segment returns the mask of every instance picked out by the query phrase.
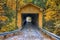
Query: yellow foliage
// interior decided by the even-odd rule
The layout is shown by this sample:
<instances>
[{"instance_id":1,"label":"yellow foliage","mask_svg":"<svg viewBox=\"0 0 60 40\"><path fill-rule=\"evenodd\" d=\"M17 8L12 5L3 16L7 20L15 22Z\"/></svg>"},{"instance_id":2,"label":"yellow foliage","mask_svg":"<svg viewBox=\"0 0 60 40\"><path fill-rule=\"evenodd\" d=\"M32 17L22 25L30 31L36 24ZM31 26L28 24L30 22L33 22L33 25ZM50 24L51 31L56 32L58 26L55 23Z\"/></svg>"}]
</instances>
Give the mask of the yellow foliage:
<instances>
[{"instance_id":1,"label":"yellow foliage","mask_svg":"<svg viewBox=\"0 0 60 40\"><path fill-rule=\"evenodd\" d=\"M2 27L1 30L3 32L4 32L8 29L6 27Z\"/></svg>"},{"instance_id":2,"label":"yellow foliage","mask_svg":"<svg viewBox=\"0 0 60 40\"><path fill-rule=\"evenodd\" d=\"M24 0L18 0L20 6L21 6L25 5Z\"/></svg>"},{"instance_id":3,"label":"yellow foliage","mask_svg":"<svg viewBox=\"0 0 60 40\"><path fill-rule=\"evenodd\" d=\"M45 15L47 15L45 17L46 21L52 20L53 18L54 16L55 18L56 13L57 15L56 11L51 10L47 10Z\"/></svg>"},{"instance_id":4,"label":"yellow foliage","mask_svg":"<svg viewBox=\"0 0 60 40\"><path fill-rule=\"evenodd\" d=\"M8 19L6 16L0 16L0 20L5 21Z\"/></svg>"},{"instance_id":5,"label":"yellow foliage","mask_svg":"<svg viewBox=\"0 0 60 40\"><path fill-rule=\"evenodd\" d=\"M32 2L32 0L27 0L27 2Z\"/></svg>"},{"instance_id":6,"label":"yellow foliage","mask_svg":"<svg viewBox=\"0 0 60 40\"><path fill-rule=\"evenodd\" d=\"M11 9L16 10L16 1L14 0L6 0L7 3L6 3L8 7L13 8Z\"/></svg>"},{"instance_id":7,"label":"yellow foliage","mask_svg":"<svg viewBox=\"0 0 60 40\"><path fill-rule=\"evenodd\" d=\"M49 6L50 4L50 7L56 7L56 4L54 0L48 0L46 4L46 6Z\"/></svg>"},{"instance_id":8,"label":"yellow foliage","mask_svg":"<svg viewBox=\"0 0 60 40\"><path fill-rule=\"evenodd\" d=\"M47 16L51 16L57 13L55 12L57 11L50 11L46 13Z\"/></svg>"},{"instance_id":9,"label":"yellow foliage","mask_svg":"<svg viewBox=\"0 0 60 40\"><path fill-rule=\"evenodd\" d=\"M12 20L14 21L10 23L6 25L5 25L2 27L0 32L8 32L12 30L15 30L16 29L15 20L15 19Z\"/></svg>"},{"instance_id":10,"label":"yellow foliage","mask_svg":"<svg viewBox=\"0 0 60 40\"><path fill-rule=\"evenodd\" d=\"M47 22L48 21L52 19L50 16L46 16L45 18Z\"/></svg>"}]
</instances>

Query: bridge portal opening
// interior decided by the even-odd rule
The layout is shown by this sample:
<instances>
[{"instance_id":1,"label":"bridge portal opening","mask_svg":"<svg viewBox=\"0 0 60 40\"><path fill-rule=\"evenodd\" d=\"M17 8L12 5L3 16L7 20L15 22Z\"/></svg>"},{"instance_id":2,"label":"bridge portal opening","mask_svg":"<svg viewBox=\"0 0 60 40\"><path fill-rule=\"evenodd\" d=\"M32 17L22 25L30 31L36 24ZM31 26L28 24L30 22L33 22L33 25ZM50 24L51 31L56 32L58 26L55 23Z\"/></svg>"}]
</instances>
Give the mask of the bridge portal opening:
<instances>
[{"instance_id":1,"label":"bridge portal opening","mask_svg":"<svg viewBox=\"0 0 60 40\"><path fill-rule=\"evenodd\" d=\"M31 17L31 21L32 19L31 24L37 26L38 26L38 19L39 15L38 14L30 13L26 14L28 13L23 13L21 14L22 16L22 25L25 25L27 23L26 20L27 17Z\"/></svg>"}]
</instances>

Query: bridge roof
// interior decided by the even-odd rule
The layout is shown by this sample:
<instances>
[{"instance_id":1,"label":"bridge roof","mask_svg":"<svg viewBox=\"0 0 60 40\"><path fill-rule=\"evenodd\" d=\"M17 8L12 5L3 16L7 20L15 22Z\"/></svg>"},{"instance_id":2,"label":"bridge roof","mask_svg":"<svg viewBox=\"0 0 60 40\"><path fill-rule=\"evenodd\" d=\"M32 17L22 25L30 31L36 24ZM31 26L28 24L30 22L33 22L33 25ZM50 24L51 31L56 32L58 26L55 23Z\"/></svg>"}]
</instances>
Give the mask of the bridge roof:
<instances>
[{"instance_id":1,"label":"bridge roof","mask_svg":"<svg viewBox=\"0 0 60 40\"><path fill-rule=\"evenodd\" d=\"M40 7L31 3L29 3L25 5L20 8L20 10L24 8L24 7L31 6L35 7L36 8L41 11L42 11L44 10Z\"/></svg>"}]
</instances>

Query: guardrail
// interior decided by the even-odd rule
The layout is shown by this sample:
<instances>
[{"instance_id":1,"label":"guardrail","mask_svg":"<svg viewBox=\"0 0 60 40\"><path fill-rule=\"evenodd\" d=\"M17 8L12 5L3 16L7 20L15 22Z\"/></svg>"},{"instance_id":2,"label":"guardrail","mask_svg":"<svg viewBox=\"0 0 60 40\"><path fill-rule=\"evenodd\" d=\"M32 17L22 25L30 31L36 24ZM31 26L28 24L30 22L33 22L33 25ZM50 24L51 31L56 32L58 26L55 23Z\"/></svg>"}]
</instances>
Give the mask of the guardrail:
<instances>
[{"instance_id":1,"label":"guardrail","mask_svg":"<svg viewBox=\"0 0 60 40\"><path fill-rule=\"evenodd\" d=\"M60 36L58 36L44 29L41 29L42 31L51 37L57 39L55 40L60 40Z\"/></svg>"},{"instance_id":2,"label":"guardrail","mask_svg":"<svg viewBox=\"0 0 60 40\"><path fill-rule=\"evenodd\" d=\"M0 33L0 36L3 36L14 33L21 31L18 29L10 32L8 32Z\"/></svg>"}]
</instances>

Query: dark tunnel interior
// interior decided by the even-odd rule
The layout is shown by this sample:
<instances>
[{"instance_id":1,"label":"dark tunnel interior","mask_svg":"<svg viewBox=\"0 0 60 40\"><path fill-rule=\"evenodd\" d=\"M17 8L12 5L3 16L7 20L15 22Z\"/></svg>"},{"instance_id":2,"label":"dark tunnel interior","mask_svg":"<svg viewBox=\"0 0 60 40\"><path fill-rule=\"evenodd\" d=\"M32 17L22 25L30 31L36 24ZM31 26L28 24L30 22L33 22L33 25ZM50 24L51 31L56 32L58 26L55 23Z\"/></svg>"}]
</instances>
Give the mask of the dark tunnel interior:
<instances>
[{"instance_id":1,"label":"dark tunnel interior","mask_svg":"<svg viewBox=\"0 0 60 40\"><path fill-rule=\"evenodd\" d=\"M32 18L32 22L30 22L34 25L38 25L38 14L32 14L34 13L31 14L27 13L29 14L24 14L23 12L22 17L22 24L24 24L24 21L26 25L26 17L31 17Z\"/></svg>"}]
</instances>

